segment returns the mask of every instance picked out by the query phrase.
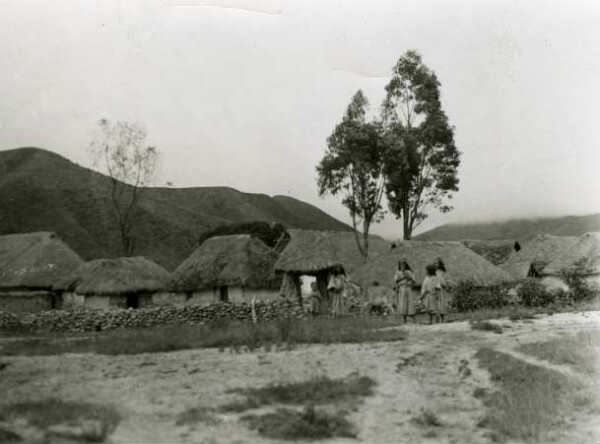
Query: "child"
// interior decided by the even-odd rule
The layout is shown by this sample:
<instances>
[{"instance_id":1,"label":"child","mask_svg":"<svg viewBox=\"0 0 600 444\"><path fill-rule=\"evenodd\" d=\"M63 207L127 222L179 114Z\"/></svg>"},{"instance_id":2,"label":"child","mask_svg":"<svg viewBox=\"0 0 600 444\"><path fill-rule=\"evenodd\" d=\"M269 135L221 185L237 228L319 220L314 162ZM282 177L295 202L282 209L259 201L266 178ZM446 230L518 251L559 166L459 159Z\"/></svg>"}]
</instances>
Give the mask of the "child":
<instances>
[{"instance_id":1,"label":"child","mask_svg":"<svg viewBox=\"0 0 600 444\"><path fill-rule=\"evenodd\" d=\"M438 311L438 291L436 288L437 284L436 271L435 265L427 265L426 270L426 276L421 287L421 298L425 304L429 312L430 322L431 325L433 322L434 314L437 319Z\"/></svg>"},{"instance_id":2,"label":"child","mask_svg":"<svg viewBox=\"0 0 600 444\"><path fill-rule=\"evenodd\" d=\"M309 296L310 300L310 312L313 316L319 313L319 309L321 296L316 282L312 281L310 285L311 291Z\"/></svg>"}]
</instances>

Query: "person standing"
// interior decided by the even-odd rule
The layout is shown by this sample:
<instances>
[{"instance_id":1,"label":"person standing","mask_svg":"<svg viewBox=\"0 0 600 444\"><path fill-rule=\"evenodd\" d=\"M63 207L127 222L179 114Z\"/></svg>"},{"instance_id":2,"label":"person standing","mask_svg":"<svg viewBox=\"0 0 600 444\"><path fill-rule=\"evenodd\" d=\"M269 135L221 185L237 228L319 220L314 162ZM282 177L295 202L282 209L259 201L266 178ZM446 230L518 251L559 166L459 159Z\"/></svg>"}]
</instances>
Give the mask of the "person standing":
<instances>
[{"instance_id":1,"label":"person standing","mask_svg":"<svg viewBox=\"0 0 600 444\"><path fill-rule=\"evenodd\" d=\"M447 312L448 308L447 283L446 278L446 268L444 263L441 257L437 257L435 264L436 270L436 291L438 294L438 321L443 322L445 321L445 316Z\"/></svg>"},{"instance_id":2,"label":"person standing","mask_svg":"<svg viewBox=\"0 0 600 444\"><path fill-rule=\"evenodd\" d=\"M421 298L425 305L429 314L429 324L433 323L434 315L437 319L438 309L438 293L437 288L436 265L426 265L426 276L421 287Z\"/></svg>"},{"instance_id":3,"label":"person standing","mask_svg":"<svg viewBox=\"0 0 600 444\"><path fill-rule=\"evenodd\" d=\"M406 258L402 258L398 264L398 268L394 275L395 287L395 296L394 301L396 313L398 315L402 315L405 323L406 323L410 317L414 323L415 313L416 315L414 297L412 291L412 287L416 282L410 266L407 262Z\"/></svg>"},{"instance_id":4,"label":"person standing","mask_svg":"<svg viewBox=\"0 0 600 444\"><path fill-rule=\"evenodd\" d=\"M320 305L321 296L316 282L312 281L310 285L311 291L309 296L310 300L310 313L314 316L318 314Z\"/></svg>"},{"instance_id":5,"label":"person standing","mask_svg":"<svg viewBox=\"0 0 600 444\"><path fill-rule=\"evenodd\" d=\"M327 288L331 296L332 304L331 313L333 317L338 316L342 314L343 310L343 295L345 287L345 275L343 269L339 266L333 269L328 283Z\"/></svg>"}]
</instances>

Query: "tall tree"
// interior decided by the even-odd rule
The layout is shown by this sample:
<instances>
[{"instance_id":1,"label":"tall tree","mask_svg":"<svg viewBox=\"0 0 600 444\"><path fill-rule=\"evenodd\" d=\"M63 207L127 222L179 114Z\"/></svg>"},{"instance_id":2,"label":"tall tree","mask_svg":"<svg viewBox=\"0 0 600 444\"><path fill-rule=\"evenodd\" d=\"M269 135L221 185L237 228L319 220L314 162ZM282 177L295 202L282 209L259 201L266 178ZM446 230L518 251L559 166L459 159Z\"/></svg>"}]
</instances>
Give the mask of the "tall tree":
<instances>
[{"instance_id":1,"label":"tall tree","mask_svg":"<svg viewBox=\"0 0 600 444\"><path fill-rule=\"evenodd\" d=\"M98 123L100 132L91 143L91 149L96 164L101 164L106 170L111 180L111 200L116 221L119 229L123 253L130 256L133 252L135 247L135 235L134 230L140 199L143 192L143 187L149 184L154 176L156 170L158 154L156 148L146 145L147 134L144 128L136 124L120 121L114 123L102 118Z\"/></svg>"},{"instance_id":2,"label":"tall tree","mask_svg":"<svg viewBox=\"0 0 600 444\"><path fill-rule=\"evenodd\" d=\"M383 159L384 146L381 139L381 129L379 124L365 121L368 101L360 89L353 97L341 122L336 127L327 140L327 151L317 167L319 196L329 194L334 195L343 194L342 204L348 208L352 221L357 247L366 260L369 250L369 232L372 224L380 221L383 216L381 203L384 192Z\"/></svg>"},{"instance_id":3,"label":"tall tree","mask_svg":"<svg viewBox=\"0 0 600 444\"><path fill-rule=\"evenodd\" d=\"M415 51L408 51L398 61L394 68L392 77L385 89L387 94L382 107L382 120L388 152L385 165L386 185L386 195L390 211L398 218L403 220L403 237L407 240L411 238L413 230L427 217L426 211L430 206L444 213L453 209L446 203L458 189L457 169L460 163L460 153L455 145L454 132L441 106L440 97L440 83L435 74L423 63L420 55Z\"/></svg>"}]
</instances>

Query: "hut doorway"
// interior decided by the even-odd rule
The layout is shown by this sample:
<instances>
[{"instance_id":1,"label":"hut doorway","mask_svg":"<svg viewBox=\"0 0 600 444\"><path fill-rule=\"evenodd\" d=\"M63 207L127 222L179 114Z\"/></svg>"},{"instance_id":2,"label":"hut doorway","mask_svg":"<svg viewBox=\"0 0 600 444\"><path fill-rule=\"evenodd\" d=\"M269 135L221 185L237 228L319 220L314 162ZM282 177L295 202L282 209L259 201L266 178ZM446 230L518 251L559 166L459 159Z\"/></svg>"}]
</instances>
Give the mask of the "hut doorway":
<instances>
[{"instance_id":1,"label":"hut doorway","mask_svg":"<svg viewBox=\"0 0 600 444\"><path fill-rule=\"evenodd\" d=\"M135 294L127 294L126 297L126 304L127 308L139 309L139 295Z\"/></svg>"},{"instance_id":2,"label":"hut doorway","mask_svg":"<svg viewBox=\"0 0 600 444\"><path fill-rule=\"evenodd\" d=\"M229 298L228 287L226 286L223 286L219 287L219 301L222 302L229 302Z\"/></svg>"}]
</instances>

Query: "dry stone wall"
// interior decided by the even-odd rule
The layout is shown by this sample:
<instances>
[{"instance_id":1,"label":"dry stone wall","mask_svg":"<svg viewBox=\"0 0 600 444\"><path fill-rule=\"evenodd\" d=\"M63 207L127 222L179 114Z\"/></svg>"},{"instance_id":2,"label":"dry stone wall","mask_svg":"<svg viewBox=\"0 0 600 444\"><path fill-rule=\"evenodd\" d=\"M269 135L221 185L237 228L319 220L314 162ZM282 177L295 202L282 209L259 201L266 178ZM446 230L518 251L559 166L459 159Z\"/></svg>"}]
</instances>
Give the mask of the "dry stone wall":
<instances>
[{"instance_id":1,"label":"dry stone wall","mask_svg":"<svg viewBox=\"0 0 600 444\"><path fill-rule=\"evenodd\" d=\"M97 331L124 328L142 328L168 324L199 324L230 321L252 322L253 318L251 305L247 303L238 304L222 303L217 303L207 306L198 306L194 305L182 307L166 306L137 309L119 309L103 311L95 310L79 310L75 311L55 310L25 314L17 314L0 311L0 330L7 331L52 332L74 332ZM283 318L300 319L306 316L302 309L296 302L288 300L260 302L255 303L256 321L261 322Z\"/></svg>"}]
</instances>

